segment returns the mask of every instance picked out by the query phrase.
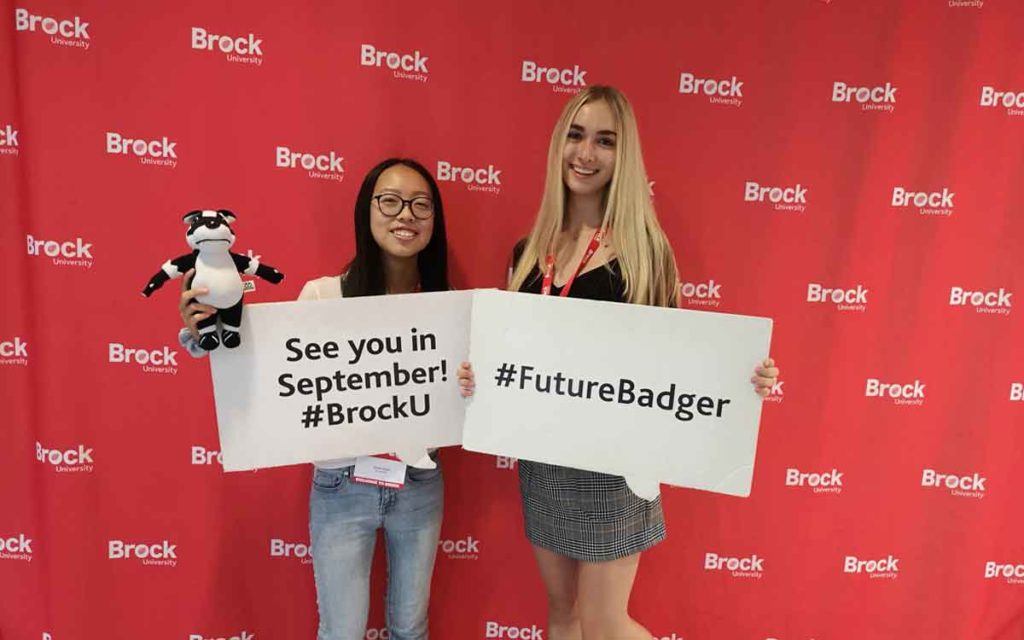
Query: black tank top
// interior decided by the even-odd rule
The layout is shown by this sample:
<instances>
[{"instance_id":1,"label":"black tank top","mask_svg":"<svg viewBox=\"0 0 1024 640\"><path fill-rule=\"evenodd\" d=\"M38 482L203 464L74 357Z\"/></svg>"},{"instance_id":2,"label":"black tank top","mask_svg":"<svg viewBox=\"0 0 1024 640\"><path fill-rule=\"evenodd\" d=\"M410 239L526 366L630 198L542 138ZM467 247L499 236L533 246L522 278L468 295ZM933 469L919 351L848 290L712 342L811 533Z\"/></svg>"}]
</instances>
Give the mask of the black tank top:
<instances>
[{"instance_id":1,"label":"black tank top","mask_svg":"<svg viewBox=\"0 0 1024 640\"><path fill-rule=\"evenodd\" d=\"M577 276L571 287L568 297L617 302L625 302L625 284L622 276L617 258L614 258L607 263L599 267L590 269ZM542 288L543 275L536 264L520 288L521 292L540 294ZM562 288L552 285L551 295L556 296L560 295Z\"/></svg>"}]
</instances>

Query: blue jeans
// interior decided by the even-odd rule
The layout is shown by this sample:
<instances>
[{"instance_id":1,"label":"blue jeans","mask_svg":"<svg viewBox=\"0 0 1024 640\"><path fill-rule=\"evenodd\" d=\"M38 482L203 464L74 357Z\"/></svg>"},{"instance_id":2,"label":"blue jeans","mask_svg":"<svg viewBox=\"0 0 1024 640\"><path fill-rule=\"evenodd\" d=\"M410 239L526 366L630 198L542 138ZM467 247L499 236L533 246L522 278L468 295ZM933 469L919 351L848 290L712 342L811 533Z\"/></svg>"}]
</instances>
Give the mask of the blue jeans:
<instances>
[{"instance_id":1,"label":"blue jeans","mask_svg":"<svg viewBox=\"0 0 1024 640\"><path fill-rule=\"evenodd\" d=\"M386 615L391 640L428 640L427 616L430 584L439 539L443 505L443 481L439 469L408 469L403 489L389 489L350 481L352 466L339 469L315 468L310 497L310 533L319 615L318 640L363 640L368 616L370 572L378 528L384 528L388 568Z\"/></svg>"}]
</instances>

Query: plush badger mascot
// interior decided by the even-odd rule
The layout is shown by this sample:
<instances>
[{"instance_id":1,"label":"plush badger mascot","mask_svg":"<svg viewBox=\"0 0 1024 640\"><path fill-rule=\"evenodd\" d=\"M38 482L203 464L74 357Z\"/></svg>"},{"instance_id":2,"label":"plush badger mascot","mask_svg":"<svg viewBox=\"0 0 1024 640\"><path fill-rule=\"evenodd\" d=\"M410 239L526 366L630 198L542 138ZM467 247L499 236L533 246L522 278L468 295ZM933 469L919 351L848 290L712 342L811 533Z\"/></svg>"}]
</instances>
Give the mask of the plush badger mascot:
<instances>
[{"instance_id":1,"label":"plush badger mascot","mask_svg":"<svg viewBox=\"0 0 1024 640\"><path fill-rule=\"evenodd\" d=\"M237 218L230 210L221 210L194 210L185 215L183 221L189 225L186 239L193 252L165 262L158 273L151 278L142 293L147 297L169 280L180 277L194 267L195 273L189 287L202 287L208 290L208 294L196 297L198 301L216 307L219 311L198 323L200 335L199 346L208 351L216 349L223 340L224 347L233 348L240 344L240 329L242 309L243 286L239 273L255 275L275 284L283 281L284 275L275 268L260 263L258 259L228 251L236 239L230 226ZM218 317L222 326L222 336L217 335Z\"/></svg>"}]
</instances>

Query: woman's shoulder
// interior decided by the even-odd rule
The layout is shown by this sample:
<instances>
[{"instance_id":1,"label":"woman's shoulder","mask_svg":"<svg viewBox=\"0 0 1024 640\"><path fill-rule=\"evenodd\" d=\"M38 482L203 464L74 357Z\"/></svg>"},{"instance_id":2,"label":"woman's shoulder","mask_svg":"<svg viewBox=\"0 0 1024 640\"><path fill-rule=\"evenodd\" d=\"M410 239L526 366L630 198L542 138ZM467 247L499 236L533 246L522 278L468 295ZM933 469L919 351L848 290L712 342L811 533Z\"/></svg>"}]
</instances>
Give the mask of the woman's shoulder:
<instances>
[{"instance_id":1,"label":"woman's shoulder","mask_svg":"<svg viewBox=\"0 0 1024 640\"><path fill-rule=\"evenodd\" d=\"M306 282L299 296L299 300L320 299L337 298L342 296L341 281L342 275L336 275L334 276L326 276L313 279Z\"/></svg>"}]
</instances>

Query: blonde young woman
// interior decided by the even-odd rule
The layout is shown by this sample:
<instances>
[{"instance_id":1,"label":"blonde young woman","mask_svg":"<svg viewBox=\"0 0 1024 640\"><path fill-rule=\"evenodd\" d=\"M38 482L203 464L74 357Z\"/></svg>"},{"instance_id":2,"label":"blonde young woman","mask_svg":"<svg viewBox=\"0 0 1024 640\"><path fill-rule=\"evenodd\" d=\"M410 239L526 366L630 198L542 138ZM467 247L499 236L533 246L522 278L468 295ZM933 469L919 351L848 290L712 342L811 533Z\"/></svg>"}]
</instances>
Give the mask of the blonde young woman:
<instances>
[{"instance_id":1,"label":"blonde young woman","mask_svg":"<svg viewBox=\"0 0 1024 640\"><path fill-rule=\"evenodd\" d=\"M658 222L649 195L635 118L625 95L610 86L592 86L577 94L565 107L555 127L549 148L545 192L531 233L515 248L509 290L671 307L677 303L678 276L672 250ZM641 552L662 541L666 534L660 498L648 502L632 493L621 477L522 460L519 467L525 526L547 592L549 640L651 640L652 634L628 615L628 603ZM757 368L751 380L762 397L768 394L779 373L770 358ZM470 363L463 363L458 373L464 396L473 393L474 379Z\"/></svg>"}]
</instances>

